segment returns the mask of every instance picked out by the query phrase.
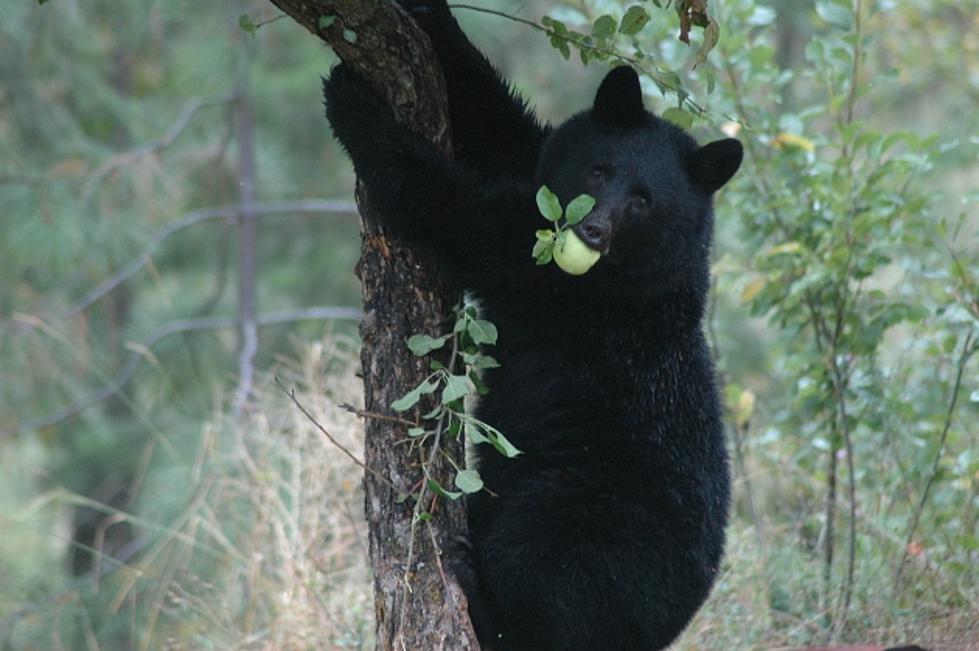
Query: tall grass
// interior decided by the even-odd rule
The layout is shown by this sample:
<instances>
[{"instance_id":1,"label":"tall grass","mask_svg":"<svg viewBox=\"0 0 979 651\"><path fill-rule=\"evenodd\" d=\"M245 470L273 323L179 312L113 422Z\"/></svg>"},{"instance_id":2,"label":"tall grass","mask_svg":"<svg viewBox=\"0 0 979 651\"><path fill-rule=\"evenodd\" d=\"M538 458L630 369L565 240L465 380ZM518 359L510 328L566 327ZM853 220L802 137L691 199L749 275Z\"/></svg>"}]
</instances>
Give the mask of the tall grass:
<instances>
[{"instance_id":1,"label":"tall grass","mask_svg":"<svg viewBox=\"0 0 979 651\"><path fill-rule=\"evenodd\" d=\"M362 426L341 404L359 404L361 393L355 342L334 336L311 344L298 344L295 355L278 358L274 371L263 377L244 416L236 422L216 407L213 419L199 430L197 450L188 467L147 473L140 488L148 503L165 499L168 490L178 505L170 518L152 516L152 509L119 510L59 489L23 501L0 535L0 573L6 582L0 593L0 649L117 649L372 650L373 613L360 470L301 413L276 383L294 390L297 399L337 441L357 456L362 456ZM727 551L714 592L674 648L678 651L784 649L825 642L827 613L819 608L823 577L822 556L799 525L776 511L778 483L756 482L763 531L736 514L730 527ZM915 642L935 651L973 651L979 649L979 588L921 555L911 557L908 573L920 588L921 602L915 609L899 608L889 599L892 565L901 545L875 539L871 521L863 523L852 613L844 637L850 641L887 644ZM10 560L26 553L50 563L61 563L68 544L65 507L81 504L104 511L112 526L125 521L136 532L131 555L115 560L98 548L96 569L75 583L58 566L46 579L19 575ZM752 474L794 481L782 471L791 460L757 456L750 459ZM4 507L17 500L12 488L27 486L30 478L20 472L0 492Z\"/></svg>"},{"instance_id":2,"label":"tall grass","mask_svg":"<svg viewBox=\"0 0 979 651\"><path fill-rule=\"evenodd\" d=\"M203 452L200 480L206 496L192 507L201 532L200 539L226 552L216 566L198 554L190 555L177 573L160 611L168 648L192 648L201 643L219 648L278 650L295 649L371 649L372 614L360 472L288 399L269 376L258 390L250 412L241 423L223 422L222 440ZM282 384L295 389L297 398L333 437L359 457L362 450L362 427L341 405L359 403L362 389L354 374L356 363L354 344L341 338L307 345L295 359L281 358L275 372Z\"/></svg>"}]
</instances>

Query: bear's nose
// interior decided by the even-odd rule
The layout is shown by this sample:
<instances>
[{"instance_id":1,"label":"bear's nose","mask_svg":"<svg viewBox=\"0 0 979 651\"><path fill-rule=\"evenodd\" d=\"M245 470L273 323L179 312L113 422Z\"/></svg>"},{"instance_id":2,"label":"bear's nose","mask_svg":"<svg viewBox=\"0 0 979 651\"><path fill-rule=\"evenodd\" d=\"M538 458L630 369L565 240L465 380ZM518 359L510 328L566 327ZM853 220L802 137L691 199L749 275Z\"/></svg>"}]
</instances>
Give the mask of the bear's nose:
<instances>
[{"instance_id":1,"label":"bear's nose","mask_svg":"<svg viewBox=\"0 0 979 651\"><path fill-rule=\"evenodd\" d=\"M603 252L607 251L612 233L611 223L605 218L590 218L574 227L581 241L591 248Z\"/></svg>"}]
</instances>

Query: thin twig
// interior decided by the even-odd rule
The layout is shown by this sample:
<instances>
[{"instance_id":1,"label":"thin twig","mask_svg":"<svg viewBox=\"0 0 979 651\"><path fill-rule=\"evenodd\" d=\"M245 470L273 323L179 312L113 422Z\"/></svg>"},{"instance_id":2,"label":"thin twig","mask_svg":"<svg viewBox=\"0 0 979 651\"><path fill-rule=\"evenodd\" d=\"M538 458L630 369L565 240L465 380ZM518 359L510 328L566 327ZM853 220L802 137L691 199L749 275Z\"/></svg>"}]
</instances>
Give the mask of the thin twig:
<instances>
[{"instance_id":1,"label":"thin twig","mask_svg":"<svg viewBox=\"0 0 979 651\"><path fill-rule=\"evenodd\" d=\"M202 222L215 219L232 219L235 215L235 207L215 207L190 212L168 224L153 236L140 255L119 268L108 277L84 294L81 298L58 317L58 321L66 320L83 311L105 296L128 278L145 267L152 253L162 241L180 231Z\"/></svg>"},{"instance_id":2,"label":"thin twig","mask_svg":"<svg viewBox=\"0 0 979 651\"><path fill-rule=\"evenodd\" d=\"M219 237L217 244L216 262L214 270L214 286L210 293L193 312L194 316L199 317L203 317L209 315L216 308L224 294L227 284L227 271L229 256L230 240L226 237Z\"/></svg>"},{"instance_id":3,"label":"thin twig","mask_svg":"<svg viewBox=\"0 0 979 651\"><path fill-rule=\"evenodd\" d=\"M441 558L440 547L437 542L433 526L432 525L431 520L425 522L432 546L433 553L441 580L444 586L448 589L449 585L449 582L445 573Z\"/></svg>"},{"instance_id":4,"label":"thin twig","mask_svg":"<svg viewBox=\"0 0 979 651\"><path fill-rule=\"evenodd\" d=\"M849 383L848 374L842 373L837 360L837 347L843 331L849 293L847 284L842 284L832 341L830 362L834 378L833 382L838 409L838 418L845 448L847 465L847 485L849 504L848 560L841 598L834 616L834 630L837 635L841 633L846 623L852 596L856 557L856 485L852 437L847 414L845 393ZM853 59L844 119L846 126L853 123L854 106L859 82L859 65L861 54L862 22L862 0L854 0ZM849 169L852 165L852 158L845 138L840 152L846 162ZM852 271L852 245L848 250L845 278L849 279ZM846 232L848 243L851 239L849 227ZM854 293L853 304L858 299Z\"/></svg>"},{"instance_id":5,"label":"thin twig","mask_svg":"<svg viewBox=\"0 0 979 651\"><path fill-rule=\"evenodd\" d=\"M558 32L534 21L501 11L473 5L452 3L447 6L453 9L464 9L504 18L525 25L543 33L550 38L557 38L580 49L589 51L608 56L622 62L628 63L664 88L668 89L675 93L692 112L698 115L706 115L706 109L691 99L687 91L682 88L674 86L673 82L657 71L652 71L647 68L640 59L624 54L613 48L604 48L582 42L574 39L567 34Z\"/></svg>"},{"instance_id":6,"label":"thin twig","mask_svg":"<svg viewBox=\"0 0 979 651\"><path fill-rule=\"evenodd\" d=\"M368 472L387 486L397 494L403 494L406 492L396 486L392 481L376 470L367 465L330 434L304 406L297 398L294 389L287 389L277 376L274 380L276 385L287 395L296 406L325 437L335 446L366 472Z\"/></svg>"},{"instance_id":7,"label":"thin twig","mask_svg":"<svg viewBox=\"0 0 979 651\"><path fill-rule=\"evenodd\" d=\"M284 18L288 18L288 14L280 13L280 14L271 18L261 21L254 23L254 26L256 30L264 26L275 22Z\"/></svg>"},{"instance_id":8,"label":"thin twig","mask_svg":"<svg viewBox=\"0 0 979 651\"><path fill-rule=\"evenodd\" d=\"M339 406L343 409L360 417L396 423L411 427L418 427L419 423L399 417L382 414L359 409L348 403L344 403Z\"/></svg>"},{"instance_id":9,"label":"thin twig","mask_svg":"<svg viewBox=\"0 0 979 651\"><path fill-rule=\"evenodd\" d=\"M942 431L939 440L939 445L934 457L930 474L912 518L906 538L901 560L896 571L894 581L894 591L899 588L910 548L931 489L938 475L940 462L943 455L948 435L954 414L965 368L973 354L979 351L979 344L976 344L975 331L967 333L957 365L957 371Z\"/></svg>"},{"instance_id":10,"label":"thin twig","mask_svg":"<svg viewBox=\"0 0 979 651\"><path fill-rule=\"evenodd\" d=\"M834 630L838 636L846 622L852 595L852 590L855 568L856 542L856 511L857 507L855 489L856 482L853 455L854 451L845 398L846 382L834 355L831 359L832 368L834 375L833 383L837 401L837 418L840 424L839 429L842 433L847 464L847 491L849 503L849 521L847 569L841 598L836 613Z\"/></svg>"},{"instance_id":11,"label":"thin twig","mask_svg":"<svg viewBox=\"0 0 979 651\"><path fill-rule=\"evenodd\" d=\"M161 137L153 141L130 150L116 154L105 161L91 173L82 186L81 199L83 206L90 199L97 185L101 182L103 178L116 169L128 166L139 159L155 153L170 146L182 133L188 126L196 113L203 108L228 103L232 98L226 98L204 101L197 97L187 102L185 106L174 122Z\"/></svg>"},{"instance_id":12,"label":"thin twig","mask_svg":"<svg viewBox=\"0 0 979 651\"><path fill-rule=\"evenodd\" d=\"M193 211L182 216L164 227L153 236L138 257L119 268L107 278L87 292L57 319L65 320L83 311L102 298L130 277L146 266L154 250L166 239L178 232L202 222L217 219L230 220L237 216L237 206L222 206ZM255 207L255 215L260 216L285 214L312 213L357 214L356 205L350 201L322 199L309 199L307 200L258 203Z\"/></svg>"}]
</instances>

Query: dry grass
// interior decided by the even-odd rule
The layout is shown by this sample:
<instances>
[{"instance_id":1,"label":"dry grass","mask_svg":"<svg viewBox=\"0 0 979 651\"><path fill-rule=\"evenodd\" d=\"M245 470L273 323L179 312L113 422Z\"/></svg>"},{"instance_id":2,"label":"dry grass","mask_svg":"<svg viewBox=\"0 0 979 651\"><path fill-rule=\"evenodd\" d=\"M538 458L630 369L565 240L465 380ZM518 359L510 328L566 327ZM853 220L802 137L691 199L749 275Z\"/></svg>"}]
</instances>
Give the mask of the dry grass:
<instances>
[{"instance_id":1,"label":"dry grass","mask_svg":"<svg viewBox=\"0 0 979 651\"><path fill-rule=\"evenodd\" d=\"M104 574L89 591L69 587L44 601L54 605L13 621L17 635L6 639L10 649L70 648L73 640L84 640L87 649L155 649L328 650L373 649L373 626L360 468L330 443L274 383L275 375L333 436L358 457L362 456L362 426L341 404L360 404L362 387L356 376L356 343L339 337L299 346L295 356L278 360L274 375L265 377L246 416L238 423L219 413L203 428L195 458L181 469L177 486L169 474L148 478L141 491L161 503L171 491L177 517L115 513L141 531L148 543L129 563ZM743 520L734 519L722 573L711 597L674 648L678 651L780 649L827 642L826 619L819 607L823 570L818 555L804 549L797 535L771 521L763 538ZM949 572L927 563L910 568L915 606L896 607L889 585L894 546L875 548L873 536L861 535L868 547L862 550L848 626L840 641L875 643L915 642L935 651L979 651L979 587L961 583L968 572ZM74 629L57 623L75 617Z\"/></svg>"},{"instance_id":2,"label":"dry grass","mask_svg":"<svg viewBox=\"0 0 979 651\"><path fill-rule=\"evenodd\" d=\"M175 575L161 612L166 649L222 648L275 650L372 648L372 615L360 470L322 435L268 376L244 422L226 426L202 465L200 476L204 496L194 509L198 539L225 552L218 563L200 554L191 555ZM276 372L280 380L334 437L356 455L362 456L362 429L356 418L338 406L361 402L361 383L355 378L356 353L352 342L334 338L304 347L297 360L281 359Z\"/></svg>"},{"instance_id":3,"label":"dry grass","mask_svg":"<svg viewBox=\"0 0 979 651\"><path fill-rule=\"evenodd\" d=\"M800 549L798 541L783 531L769 530L764 541L746 522L736 520L729 531L728 545L721 574L710 598L672 649L676 651L772 651L827 644L875 644L890 646L906 643L918 644L932 651L979 651L979 605L975 585L968 595L946 583L946 594L935 594L911 608L896 606L891 591L891 572L879 570L895 560L870 554L857 578L857 586L846 630L837 638L830 640L827 613L816 606L823 581L821 559ZM941 605L944 600L959 603L957 607ZM939 581L940 577L930 576L927 581Z\"/></svg>"},{"instance_id":4,"label":"dry grass","mask_svg":"<svg viewBox=\"0 0 979 651\"><path fill-rule=\"evenodd\" d=\"M169 649L220 648L251 649L372 649L372 607L365 545L360 470L307 420L268 377L246 422L223 429L220 438L202 446L201 499L194 511L196 539L225 552L217 568L205 557L192 555L176 574L160 616ZM790 532L772 525L762 540L746 522L734 520L723 570L711 598L673 648L679 651L781 649L827 642L826 616L818 607L823 570L818 555L807 552ZM865 553L844 641L874 643L918 642L935 651L974 651L979 649L979 607L951 609L940 606L939 594L957 591L966 604L976 591L949 584L940 571L918 577L934 596L915 609L898 609L889 599L888 559ZM342 445L361 457L363 430L355 418L338 406L343 403L360 404L361 384L352 374L357 365L352 342L328 339L302 348L295 359L281 359L276 372L284 386L296 388L297 398Z\"/></svg>"}]
</instances>

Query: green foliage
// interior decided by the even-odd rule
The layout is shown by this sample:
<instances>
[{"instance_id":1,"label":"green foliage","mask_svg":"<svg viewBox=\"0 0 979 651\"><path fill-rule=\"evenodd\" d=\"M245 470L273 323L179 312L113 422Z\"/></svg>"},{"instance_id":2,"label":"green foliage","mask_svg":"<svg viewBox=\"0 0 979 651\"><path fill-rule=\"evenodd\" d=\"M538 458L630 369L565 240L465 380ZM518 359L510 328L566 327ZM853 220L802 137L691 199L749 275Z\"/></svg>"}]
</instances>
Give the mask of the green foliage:
<instances>
[{"instance_id":1,"label":"green foliage","mask_svg":"<svg viewBox=\"0 0 979 651\"><path fill-rule=\"evenodd\" d=\"M422 357L451 343L452 351L448 367L435 360L430 362L431 374L418 385L391 405L395 411L403 413L415 409L423 396L433 394L442 388L434 408L422 416L418 425L406 428L409 438L414 446L438 445L442 434L458 436L464 432L471 443L491 445L504 456L513 457L521 454L499 430L467 413L465 403L467 398L485 394L487 390L479 377L480 370L499 367L498 361L484 352L482 347L495 345L499 333L493 323L479 317L475 306L466 304L456 308L454 324L451 332L437 337L421 334L412 335L407 341L408 348L416 356ZM422 463L427 478L427 489L440 496L450 499L457 499L465 493L479 492L484 487L476 469L457 469L453 482L461 492L447 490L429 476L427 463ZM461 363L462 373L455 373L454 368ZM417 494L415 502L422 503L422 494Z\"/></svg>"},{"instance_id":2,"label":"green foliage","mask_svg":"<svg viewBox=\"0 0 979 651\"><path fill-rule=\"evenodd\" d=\"M551 45L560 52L565 59L570 59L573 47L577 50L583 65L596 60L629 64L647 76L664 95L668 92L676 96L678 105L670 118L679 124L689 126L695 116L704 114L703 108L692 99L675 67L665 67L653 51L646 48L640 34L654 18L642 4L620 7L598 2L585 2L580 10L564 8L553 15L545 15L536 27L547 34ZM717 22L708 15L705 0L677 0L675 10L680 19L679 40L688 43L691 24L704 28L702 42L696 54L694 65L704 62L708 54L718 43L720 32ZM659 9L669 9L670 3L653 2ZM623 45L623 39L630 39L627 47Z\"/></svg>"},{"instance_id":3,"label":"green foliage","mask_svg":"<svg viewBox=\"0 0 979 651\"><path fill-rule=\"evenodd\" d=\"M243 31L247 33L254 34L258 27L251 17L246 14L242 14L239 19L239 26Z\"/></svg>"},{"instance_id":4,"label":"green foliage","mask_svg":"<svg viewBox=\"0 0 979 651\"><path fill-rule=\"evenodd\" d=\"M545 265L553 260L555 248L561 244L570 226L580 223L590 212L595 204L595 198L585 194L579 195L569 202L566 208L562 208L556 195L545 185L540 187L536 195L537 206L541 214L546 220L555 224L555 229L540 229L535 232L536 241L532 249L531 255L536 261L537 265ZM560 223L563 218L564 222Z\"/></svg>"},{"instance_id":5,"label":"green foliage","mask_svg":"<svg viewBox=\"0 0 979 651\"><path fill-rule=\"evenodd\" d=\"M754 317L768 322L764 335L768 351L745 367L726 360L742 335L718 332L718 347L729 382L732 433L745 483L740 506L756 527L765 527L756 509L775 491L796 496L766 515L776 521L789 517L798 522L813 565L823 567L818 589L772 577L772 588L792 593L787 608L798 617L823 610L827 634L859 639L864 612L886 597L896 609L913 604L920 609L923 587L942 585L946 601L933 608L958 607L976 597L920 565L921 550L950 567L967 567L975 534L970 526L947 528L949 522L968 523L977 505L971 466L952 463L976 443L963 424L975 419L975 411L958 397L962 390L957 378L973 363L979 310L962 302L975 284L975 272L954 275L955 261L967 257L965 240L947 235L965 214L950 217L938 191L942 179L933 173L951 147L939 137L925 135L908 119L903 130L888 128L888 76L873 68L868 56L887 16L865 3L816 2L816 30L797 61L780 60L765 33L751 30L751 23L761 19L753 2L725 4L726 39L714 54L726 78L719 109L737 120L724 126L745 141L748 159L738 181L722 195L718 213L740 218L740 229L727 228L717 265L719 295L738 295ZM944 538L930 534L945 526ZM974 572L960 578L974 582Z\"/></svg>"},{"instance_id":6,"label":"green foliage","mask_svg":"<svg viewBox=\"0 0 979 651\"><path fill-rule=\"evenodd\" d=\"M966 76L979 73L974 64L964 70L943 55L954 48L954 3L938 2L905 12L857 1L821 0L810 5L808 19L800 18L801 4L787 1L768 6L744 0L711 5L724 29L723 41L713 17L692 15L693 6L679 7L682 22L702 25L706 57L669 46L669 27L654 17L629 46L613 38L622 16L597 0L560 14L569 43L615 50L581 58L643 61L655 50L657 71L678 71L659 91L676 91L680 106L667 106L659 115L690 130L710 124L744 141L748 155L741 173L719 196L715 302L710 329L724 374L739 487L737 528L747 525L762 539L762 558L774 558L780 546L793 545L792 565L762 563L770 608L810 624L829 637L870 640L867 625L900 627L902 608L941 611L976 603L976 517L979 507L974 423L979 413L965 378L975 377L979 315L976 266L963 263L979 256L972 202L948 181L948 172L975 158L976 142L961 139L979 125L974 111L958 104ZM916 94L903 85L923 64L894 35L907 20L934 30L915 45L947 63L932 73L942 80L932 92ZM781 638L777 618L751 634L793 645L823 641L818 635ZM950 107L957 109L958 128L939 137L925 128ZM799 538L783 536L778 526L790 521ZM543 230L538 233L538 253L551 236ZM935 571L929 562L956 569L950 574Z\"/></svg>"}]
</instances>

